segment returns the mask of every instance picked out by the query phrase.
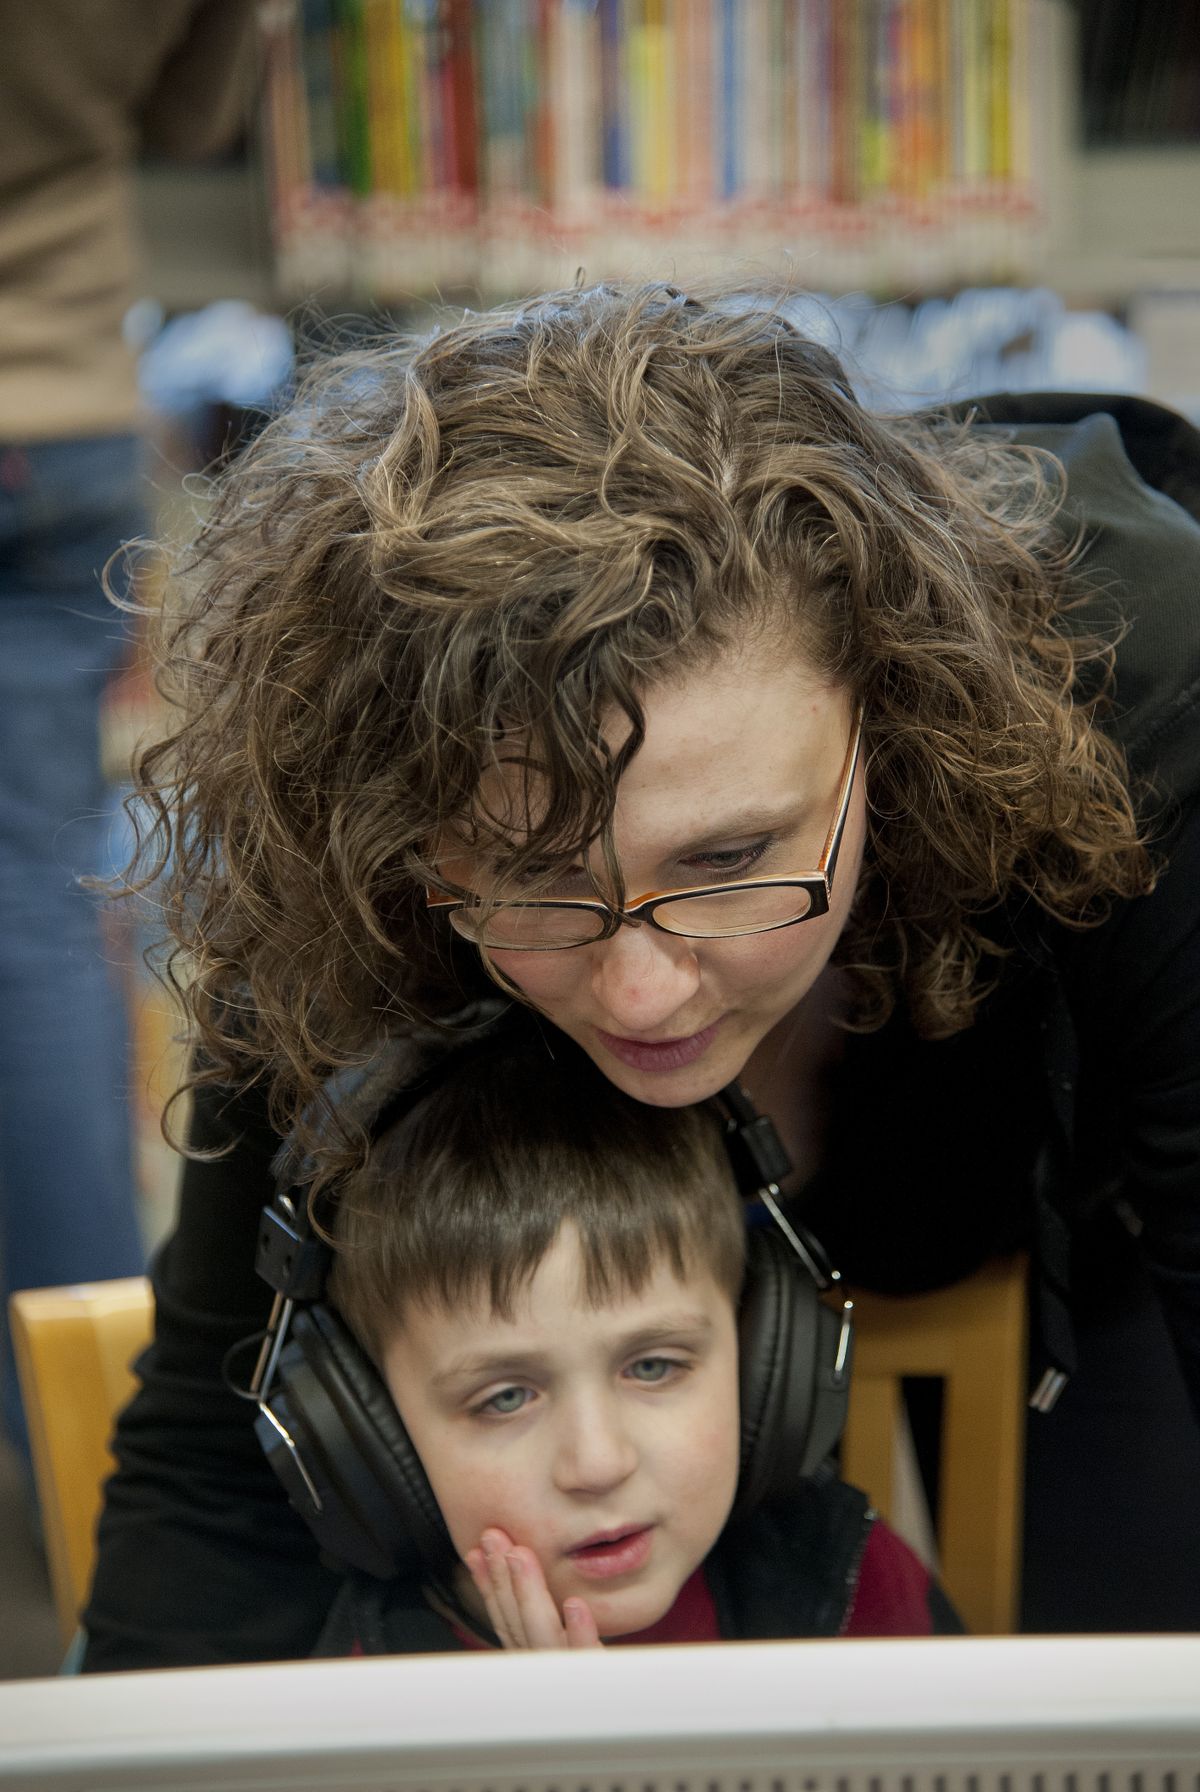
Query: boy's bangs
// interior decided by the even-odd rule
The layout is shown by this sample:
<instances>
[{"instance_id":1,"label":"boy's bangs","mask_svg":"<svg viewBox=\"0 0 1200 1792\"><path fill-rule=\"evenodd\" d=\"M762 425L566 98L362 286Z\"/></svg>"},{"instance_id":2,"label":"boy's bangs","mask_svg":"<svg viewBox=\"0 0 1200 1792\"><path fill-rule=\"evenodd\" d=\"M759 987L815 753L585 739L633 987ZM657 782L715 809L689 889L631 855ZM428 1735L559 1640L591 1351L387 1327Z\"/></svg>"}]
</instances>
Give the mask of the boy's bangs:
<instances>
[{"instance_id":1,"label":"boy's bangs","mask_svg":"<svg viewBox=\"0 0 1200 1792\"><path fill-rule=\"evenodd\" d=\"M664 1263L682 1285L698 1276L710 1275L736 1302L740 1294L740 1274L732 1281L728 1265L740 1261L741 1237L735 1224L715 1248L710 1227L703 1238L691 1203L666 1193L664 1210L635 1216L610 1210L604 1215L586 1200L560 1218L543 1213L513 1212L494 1215L494 1226L476 1225L457 1242L468 1247L454 1256L430 1257L431 1271L426 1285L411 1296L417 1303L449 1314L465 1306L486 1306L490 1318L510 1324L540 1266L566 1228L574 1228L579 1240L581 1264L579 1304L595 1311L640 1295Z\"/></svg>"},{"instance_id":2,"label":"boy's bangs","mask_svg":"<svg viewBox=\"0 0 1200 1792\"><path fill-rule=\"evenodd\" d=\"M584 1236L582 1247L584 1267L582 1297L590 1308L602 1308L640 1294L665 1262L681 1285L701 1275L709 1275L728 1292L735 1304L740 1294L740 1274L736 1286L722 1272L737 1255L737 1238L733 1252L714 1250L712 1238L700 1238L695 1214L668 1209L653 1216L648 1230L634 1240L614 1236L607 1227L597 1228L591 1236Z\"/></svg>"}]
</instances>

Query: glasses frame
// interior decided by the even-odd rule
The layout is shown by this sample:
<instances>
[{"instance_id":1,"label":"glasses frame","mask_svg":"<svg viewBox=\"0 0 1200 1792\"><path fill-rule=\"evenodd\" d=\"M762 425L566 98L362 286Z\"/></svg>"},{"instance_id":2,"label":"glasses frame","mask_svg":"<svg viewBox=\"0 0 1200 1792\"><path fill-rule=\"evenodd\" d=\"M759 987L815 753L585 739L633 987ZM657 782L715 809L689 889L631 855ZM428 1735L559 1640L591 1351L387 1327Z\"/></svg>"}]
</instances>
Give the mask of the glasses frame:
<instances>
[{"instance_id":1,"label":"glasses frame","mask_svg":"<svg viewBox=\"0 0 1200 1792\"><path fill-rule=\"evenodd\" d=\"M470 899L431 890L427 892L427 908L444 911L460 936L488 951L540 952L574 950L612 938L622 925L647 924L673 937L714 940L778 931L828 913L837 862L845 829L862 746L864 711L858 706L842 771L835 812L816 868L791 874L737 879L724 884L696 886L646 892L634 902L618 910L598 899L532 898L496 903L495 909L550 909L584 913L601 918L602 930L589 939L549 945L485 945L460 926L455 918L468 907ZM664 903L738 892L763 887L802 887L809 891L810 905L802 915L778 923L735 929L719 934L690 934L656 920L654 911Z\"/></svg>"}]
</instances>

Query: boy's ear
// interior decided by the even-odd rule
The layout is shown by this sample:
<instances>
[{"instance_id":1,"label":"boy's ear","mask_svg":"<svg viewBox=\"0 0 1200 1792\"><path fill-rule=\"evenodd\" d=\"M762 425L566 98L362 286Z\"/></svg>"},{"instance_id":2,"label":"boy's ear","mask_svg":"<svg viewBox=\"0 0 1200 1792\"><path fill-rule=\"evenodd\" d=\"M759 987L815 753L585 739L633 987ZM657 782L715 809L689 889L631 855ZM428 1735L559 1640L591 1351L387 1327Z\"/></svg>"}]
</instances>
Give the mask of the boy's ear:
<instances>
[{"instance_id":1,"label":"boy's ear","mask_svg":"<svg viewBox=\"0 0 1200 1792\"><path fill-rule=\"evenodd\" d=\"M268 1400L256 1421L257 1435L296 1508L324 1550L343 1564L380 1578L437 1576L449 1572L457 1556L428 1479L385 1383L340 1317L328 1306L317 1304L296 1313Z\"/></svg>"},{"instance_id":2,"label":"boy's ear","mask_svg":"<svg viewBox=\"0 0 1200 1792\"><path fill-rule=\"evenodd\" d=\"M733 1515L740 1516L763 1503L793 1492L800 1481L820 1468L836 1446L845 1423L852 1353L848 1317L827 1306L783 1235L770 1226L751 1229L747 1241L747 1267L739 1313L739 1373L741 1408L740 1474Z\"/></svg>"}]
</instances>

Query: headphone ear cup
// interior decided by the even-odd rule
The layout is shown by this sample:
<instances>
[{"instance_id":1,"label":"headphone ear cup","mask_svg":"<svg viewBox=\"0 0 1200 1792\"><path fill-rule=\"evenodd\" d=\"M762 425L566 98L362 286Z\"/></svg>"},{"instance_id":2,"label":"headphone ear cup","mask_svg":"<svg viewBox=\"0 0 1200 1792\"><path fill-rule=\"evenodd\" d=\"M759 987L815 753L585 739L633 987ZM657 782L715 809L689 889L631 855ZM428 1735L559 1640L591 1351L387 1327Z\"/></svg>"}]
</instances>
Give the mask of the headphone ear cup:
<instances>
[{"instance_id":1,"label":"headphone ear cup","mask_svg":"<svg viewBox=\"0 0 1200 1792\"><path fill-rule=\"evenodd\" d=\"M381 1578L445 1571L455 1558L453 1545L423 1467L382 1378L336 1312L320 1303L296 1311L266 1407L256 1422L259 1437L290 1498L325 1551L343 1563Z\"/></svg>"},{"instance_id":2,"label":"headphone ear cup","mask_svg":"<svg viewBox=\"0 0 1200 1792\"><path fill-rule=\"evenodd\" d=\"M841 1319L820 1300L818 1290L783 1235L770 1226L752 1229L747 1239L747 1265L739 1316L741 1423L740 1475L734 1509L735 1517L794 1490L799 1480L815 1471L834 1449L844 1425L849 1379L849 1351L843 1347Z\"/></svg>"}]
</instances>

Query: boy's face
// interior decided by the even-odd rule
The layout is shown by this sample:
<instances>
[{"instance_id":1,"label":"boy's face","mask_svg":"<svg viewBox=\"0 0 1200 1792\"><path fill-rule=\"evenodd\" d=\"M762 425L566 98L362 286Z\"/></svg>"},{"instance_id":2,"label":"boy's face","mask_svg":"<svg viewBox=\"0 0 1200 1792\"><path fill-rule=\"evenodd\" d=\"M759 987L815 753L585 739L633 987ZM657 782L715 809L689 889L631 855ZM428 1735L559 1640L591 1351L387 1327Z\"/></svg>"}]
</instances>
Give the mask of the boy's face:
<instances>
[{"instance_id":1,"label":"boy's face","mask_svg":"<svg viewBox=\"0 0 1200 1792\"><path fill-rule=\"evenodd\" d=\"M565 1227L515 1302L511 1321L493 1315L486 1296L453 1312L422 1304L412 1306L383 1353L384 1376L428 1477L460 1558L479 1545L484 1530L496 1527L535 1553L558 1609L569 1595L585 1597L602 1637L627 1634L651 1626L670 1609L681 1586L708 1554L728 1518L739 1472L738 1347L733 1304L706 1269L680 1280L663 1260L638 1295L621 1294L609 1305L594 1309L583 1299L582 1260L575 1229ZM465 1568L458 1569L462 1593L476 1614L483 1610Z\"/></svg>"}]
</instances>

